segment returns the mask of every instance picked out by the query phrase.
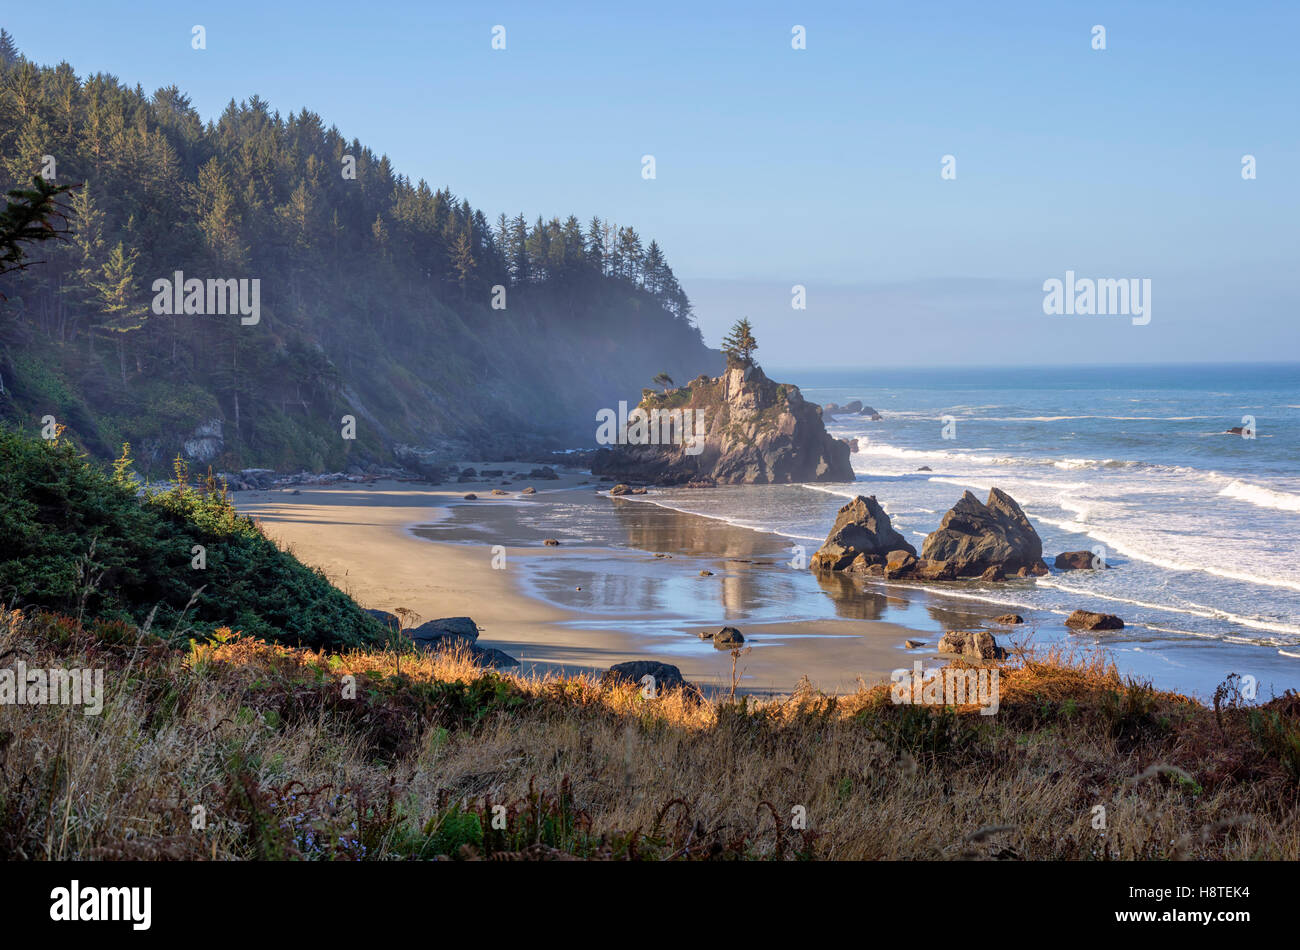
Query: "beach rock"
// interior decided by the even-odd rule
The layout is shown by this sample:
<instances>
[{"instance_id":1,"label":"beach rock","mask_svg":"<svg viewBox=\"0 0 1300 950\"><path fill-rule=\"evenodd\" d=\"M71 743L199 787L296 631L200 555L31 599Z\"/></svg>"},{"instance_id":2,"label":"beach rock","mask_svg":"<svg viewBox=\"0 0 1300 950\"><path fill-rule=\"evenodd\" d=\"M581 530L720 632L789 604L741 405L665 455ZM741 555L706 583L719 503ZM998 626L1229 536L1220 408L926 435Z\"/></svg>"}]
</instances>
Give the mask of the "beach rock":
<instances>
[{"instance_id":1,"label":"beach rock","mask_svg":"<svg viewBox=\"0 0 1300 950\"><path fill-rule=\"evenodd\" d=\"M918 563L914 553L904 550L896 550L889 553L886 559L885 576L895 576L903 574L911 570Z\"/></svg>"},{"instance_id":2,"label":"beach rock","mask_svg":"<svg viewBox=\"0 0 1300 950\"><path fill-rule=\"evenodd\" d=\"M909 639L905 641L904 646L908 649L917 649L924 646L924 641Z\"/></svg>"},{"instance_id":3,"label":"beach rock","mask_svg":"<svg viewBox=\"0 0 1300 950\"><path fill-rule=\"evenodd\" d=\"M1049 572L1042 558L1041 540L1016 501L996 487L991 489L987 503L983 504L969 491L944 515L939 528L925 538L921 556L927 562L944 562L956 577L980 576L994 566L1005 574L1024 570L1037 576Z\"/></svg>"},{"instance_id":4,"label":"beach rock","mask_svg":"<svg viewBox=\"0 0 1300 950\"><path fill-rule=\"evenodd\" d=\"M630 490L630 494L637 495L643 495L647 493L647 489L644 487L637 487Z\"/></svg>"},{"instance_id":5,"label":"beach rock","mask_svg":"<svg viewBox=\"0 0 1300 950\"><path fill-rule=\"evenodd\" d=\"M473 493L470 493L463 496L464 500L477 500L477 495Z\"/></svg>"},{"instance_id":6,"label":"beach rock","mask_svg":"<svg viewBox=\"0 0 1300 950\"><path fill-rule=\"evenodd\" d=\"M1005 614L995 618L993 622L1001 624L1012 625L1024 624L1023 617L1017 614Z\"/></svg>"},{"instance_id":7,"label":"beach rock","mask_svg":"<svg viewBox=\"0 0 1300 950\"><path fill-rule=\"evenodd\" d=\"M670 664L647 660L636 660L615 664L602 675L601 686L613 686L625 683L631 683L640 686L642 678L648 675L654 677L656 690L669 689L683 689L688 685L682 676L679 668Z\"/></svg>"},{"instance_id":8,"label":"beach rock","mask_svg":"<svg viewBox=\"0 0 1300 950\"><path fill-rule=\"evenodd\" d=\"M850 450L850 454L858 454L860 451L859 441L856 437L851 439L844 440L848 445Z\"/></svg>"},{"instance_id":9,"label":"beach rock","mask_svg":"<svg viewBox=\"0 0 1300 950\"><path fill-rule=\"evenodd\" d=\"M630 486L621 482L609 489L609 494L613 496L629 494L632 490Z\"/></svg>"},{"instance_id":10,"label":"beach rock","mask_svg":"<svg viewBox=\"0 0 1300 950\"><path fill-rule=\"evenodd\" d=\"M528 486L521 490L521 494L536 494L536 489L532 486Z\"/></svg>"},{"instance_id":11,"label":"beach rock","mask_svg":"<svg viewBox=\"0 0 1300 950\"><path fill-rule=\"evenodd\" d=\"M838 404L833 402L825 404L821 407L823 415L828 416L834 415L841 410Z\"/></svg>"},{"instance_id":12,"label":"beach rock","mask_svg":"<svg viewBox=\"0 0 1300 950\"><path fill-rule=\"evenodd\" d=\"M917 472L933 472L930 466L922 466L918 467Z\"/></svg>"},{"instance_id":13,"label":"beach rock","mask_svg":"<svg viewBox=\"0 0 1300 950\"><path fill-rule=\"evenodd\" d=\"M1005 575L999 567L995 565L988 568L981 574L980 579L989 582L999 582L1005 580Z\"/></svg>"},{"instance_id":14,"label":"beach rock","mask_svg":"<svg viewBox=\"0 0 1300 950\"><path fill-rule=\"evenodd\" d=\"M379 621L387 627L396 631L400 631L401 627L401 622L399 617L392 613L374 608L363 608L363 612L369 615Z\"/></svg>"},{"instance_id":15,"label":"beach rock","mask_svg":"<svg viewBox=\"0 0 1300 950\"><path fill-rule=\"evenodd\" d=\"M704 477L693 479L685 484L687 488L713 488L717 487L717 483L711 476L704 476Z\"/></svg>"},{"instance_id":16,"label":"beach rock","mask_svg":"<svg viewBox=\"0 0 1300 950\"><path fill-rule=\"evenodd\" d=\"M546 546L559 546L560 542L556 539L552 538L547 538L542 542Z\"/></svg>"},{"instance_id":17,"label":"beach rock","mask_svg":"<svg viewBox=\"0 0 1300 950\"><path fill-rule=\"evenodd\" d=\"M1085 611L1080 609L1071 613L1065 622L1067 626L1091 631L1096 630L1117 630L1125 627L1122 619L1112 614Z\"/></svg>"},{"instance_id":18,"label":"beach rock","mask_svg":"<svg viewBox=\"0 0 1300 950\"><path fill-rule=\"evenodd\" d=\"M1058 570L1087 570L1106 567L1105 562L1098 558L1090 551L1074 551L1061 553L1055 558L1054 565Z\"/></svg>"},{"instance_id":19,"label":"beach rock","mask_svg":"<svg viewBox=\"0 0 1300 950\"><path fill-rule=\"evenodd\" d=\"M479 629L470 617L452 617L428 621L415 628L403 632L418 645L433 649L453 646L457 644L473 645L479 634Z\"/></svg>"},{"instance_id":20,"label":"beach rock","mask_svg":"<svg viewBox=\"0 0 1300 950\"><path fill-rule=\"evenodd\" d=\"M863 406L858 414L868 418L872 421L882 421L882 418L878 411L869 406Z\"/></svg>"},{"instance_id":21,"label":"beach rock","mask_svg":"<svg viewBox=\"0 0 1300 950\"><path fill-rule=\"evenodd\" d=\"M915 549L893 528L887 515L873 496L864 497L859 495L839 509L835 522L824 543L814 555L810 566L815 570L845 570L862 554L880 556L899 551L915 555Z\"/></svg>"},{"instance_id":22,"label":"beach rock","mask_svg":"<svg viewBox=\"0 0 1300 950\"><path fill-rule=\"evenodd\" d=\"M715 647L722 649L729 649L737 647L743 643L745 638L737 628L729 626L724 626L714 631L711 638Z\"/></svg>"},{"instance_id":23,"label":"beach rock","mask_svg":"<svg viewBox=\"0 0 1300 950\"><path fill-rule=\"evenodd\" d=\"M539 480L556 480L560 476L550 467L533 468L528 474L527 478Z\"/></svg>"},{"instance_id":24,"label":"beach rock","mask_svg":"<svg viewBox=\"0 0 1300 950\"><path fill-rule=\"evenodd\" d=\"M697 378L687 386L662 394L648 391L637 408L651 416L648 429L656 431L658 444L630 444L597 450L592 460L592 473L656 485L683 485L711 480L717 484L786 484L804 482L852 482L855 477L849 462L849 445L827 433L818 406L804 400L798 387L769 380L759 366L731 365L721 376ZM665 426L678 436L663 439ZM675 429L670 420L681 419ZM689 426L685 413L691 411Z\"/></svg>"},{"instance_id":25,"label":"beach rock","mask_svg":"<svg viewBox=\"0 0 1300 950\"><path fill-rule=\"evenodd\" d=\"M984 660L1003 659L1006 655L1005 650L998 646L993 635L985 631L947 631L938 643L938 652L958 655L964 657Z\"/></svg>"},{"instance_id":26,"label":"beach rock","mask_svg":"<svg viewBox=\"0 0 1300 950\"><path fill-rule=\"evenodd\" d=\"M499 669L519 665L519 661L499 649L474 645L469 650L470 656L476 665Z\"/></svg>"},{"instance_id":27,"label":"beach rock","mask_svg":"<svg viewBox=\"0 0 1300 950\"><path fill-rule=\"evenodd\" d=\"M839 408L839 412L846 414L858 414L862 413L863 405L860 400L852 400Z\"/></svg>"},{"instance_id":28,"label":"beach rock","mask_svg":"<svg viewBox=\"0 0 1300 950\"><path fill-rule=\"evenodd\" d=\"M485 469L479 474L485 478L499 478L504 476L505 474L504 470L496 469L491 470Z\"/></svg>"},{"instance_id":29,"label":"beach rock","mask_svg":"<svg viewBox=\"0 0 1300 950\"><path fill-rule=\"evenodd\" d=\"M699 572L699 576L705 577L708 576L713 576L714 572L704 569Z\"/></svg>"},{"instance_id":30,"label":"beach rock","mask_svg":"<svg viewBox=\"0 0 1300 950\"><path fill-rule=\"evenodd\" d=\"M503 496L508 494L508 492L500 488L496 488L492 490L491 494L499 496Z\"/></svg>"}]
</instances>

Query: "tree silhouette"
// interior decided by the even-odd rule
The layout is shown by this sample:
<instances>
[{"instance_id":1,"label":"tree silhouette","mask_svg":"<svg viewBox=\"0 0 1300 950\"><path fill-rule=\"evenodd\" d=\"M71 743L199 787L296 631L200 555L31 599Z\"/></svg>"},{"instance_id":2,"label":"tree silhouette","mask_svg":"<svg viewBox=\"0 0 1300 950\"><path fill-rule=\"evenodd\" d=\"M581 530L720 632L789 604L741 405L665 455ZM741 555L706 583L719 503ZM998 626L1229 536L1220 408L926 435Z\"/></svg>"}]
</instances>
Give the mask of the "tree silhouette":
<instances>
[{"instance_id":1,"label":"tree silhouette","mask_svg":"<svg viewBox=\"0 0 1300 950\"><path fill-rule=\"evenodd\" d=\"M752 326L747 318L743 318L734 324L722 343L722 348L728 359L729 363L747 367L753 365L753 353L759 347L752 331Z\"/></svg>"}]
</instances>

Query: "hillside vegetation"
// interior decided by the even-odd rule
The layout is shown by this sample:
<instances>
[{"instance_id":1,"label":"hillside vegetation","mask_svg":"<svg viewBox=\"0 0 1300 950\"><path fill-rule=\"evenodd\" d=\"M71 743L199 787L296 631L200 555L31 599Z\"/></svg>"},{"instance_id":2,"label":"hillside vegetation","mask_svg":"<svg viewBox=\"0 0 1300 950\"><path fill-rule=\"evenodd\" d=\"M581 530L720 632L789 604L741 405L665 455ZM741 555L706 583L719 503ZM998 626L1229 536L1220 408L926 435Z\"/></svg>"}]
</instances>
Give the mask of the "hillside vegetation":
<instances>
[{"instance_id":1,"label":"hillside vegetation","mask_svg":"<svg viewBox=\"0 0 1300 950\"><path fill-rule=\"evenodd\" d=\"M205 123L175 86L148 93L107 74L78 77L70 65L38 66L22 58L9 35L0 31L0 191L28 185L41 172L75 188L68 197L75 240L43 250L39 265L0 279L0 417L29 427L51 414L94 454L110 459L123 441L135 445L143 470L160 475L188 440L192 457L223 469L250 466L338 470L358 461L388 460L395 445L448 446L486 455L592 442L594 413L666 369L682 378L717 369L722 358L703 344L687 300L658 243L602 219L489 216L449 190L408 180L381 155L305 110L284 117L255 95ZM157 314L153 283L180 273L188 279L259 279L260 321L246 326L239 315ZM355 440L340 437L344 413L357 419ZM492 309L494 287L504 288L505 309Z\"/></svg>"},{"instance_id":2,"label":"hillside vegetation","mask_svg":"<svg viewBox=\"0 0 1300 950\"><path fill-rule=\"evenodd\" d=\"M342 648L379 643L385 638L383 628L323 576L276 547L251 520L236 511L221 487L210 480L199 488L190 485L182 462L169 490L139 493L125 455L110 475L86 460L69 440L34 440L0 427L0 605L50 608L121 632L143 626L156 638L183 645L190 637L205 638L217 626L232 625L251 636L303 646Z\"/></svg>"}]
</instances>

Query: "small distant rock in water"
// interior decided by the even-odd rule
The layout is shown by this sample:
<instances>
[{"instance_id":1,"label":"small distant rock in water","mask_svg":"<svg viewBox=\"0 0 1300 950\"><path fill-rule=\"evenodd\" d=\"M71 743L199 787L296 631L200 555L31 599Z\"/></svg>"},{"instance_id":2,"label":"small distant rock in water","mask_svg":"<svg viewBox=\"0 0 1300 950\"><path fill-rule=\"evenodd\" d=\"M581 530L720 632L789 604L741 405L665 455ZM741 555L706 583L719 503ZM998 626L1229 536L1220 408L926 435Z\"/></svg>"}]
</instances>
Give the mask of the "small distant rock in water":
<instances>
[{"instance_id":1,"label":"small distant rock in water","mask_svg":"<svg viewBox=\"0 0 1300 950\"><path fill-rule=\"evenodd\" d=\"M704 476L687 482L685 487L690 488L717 488L716 480L710 476Z\"/></svg>"},{"instance_id":2,"label":"small distant rock in water","mask_svg":"<svg viewBox=\"0 0 1300 950\"><path fill-rule=\"evenodd\" d=\"M932 472L931 467L922 465L916 470L919 472Z\"/></svg>"},{"instance_id":3,"label":"small distant rock in water","mask_svg":"<svg viewBox=\"0 0 1300 950\"><path fill-rule=\"evenodd\" d=\"M1065 621L1066 626L1088 630L1117 630L1124 628L1124 623L1121 618L1112 614L1075 610Z\"/></svg>"},{"instance_id":4,"label":"small distant rock in water","mask_svg":"<svg viewBox=\"0 0 1300 950\"><path fill-rule=\"evenodd\" d=\"M628 494L632 492L631 486L623 483L620 483L609 489L609 495L614 496Z\"/></svg>"},{"instance_id":5,"label":"small distant rock in water","mask_svg":"<svg viewBox=\"0 0 1300 950\"><path fill-rule=\"evenodd\" d=\"M993 635L985 631L947 631L938 643L938 652L986 660L1006 658L1006 651L998 646Z\"/></svg>"},{"instance_id":6,"label":"small distant rock in water","mask_svg":"<svg viewBox=\"0 0 1300 950\"><path fill-rule=\"evenodd\" d=\"M1241 426L1234 426L1225 431L1225 434L1241 435L1245 432L1245 428Z\"/></svg>"},{"instance_id":7,"label":"small distant rock in water","mask_svg":"<svg viewBox=\"0 0 1300 950\"><path fill-rule=\"evenodd\" d=\"M546 538L543 542L544 545L549 546L559 546L560 542L556 539L552 538Z\"/></svg>"},{"instance_id":8,"label":"small distant rock in water","mask_svg":"<svg viewBox=\"0 0 1300 950\"><path fill-rule=\"evenodd\" d=\"M869 406L863 406L858 414L862 416L866 417L872 421L882 421L882 418L878 411Z\"/></svg>"},{"instance_id":9,"label":"small distant rock in water","mask_svg":"<svg viewBox=\"0 0 1300 950\"><path fill-rule=\"evenodd\" d=\"M521 494L536 494L536 489L532 486L528 486L521 490Z\"/></svg>"},{"instance_id":10,"label":"small distant rock in water","mask_svg":"<svg viewBox=\"0 0 1300 950\"><path fill-rule=\"evenodd\" d=\"M703 640L711 640L713 637L713 631L709 630L699 631L699 638Z\"/></svg>"},{"instance_id":11,"label":"small distant rock in water","mask_svg":"<svg viewBox=\"0 0 1300 950\"><path fill-rule=\"evenodd\" d=\"M463 496L465 500L477 500L478 496L474 493L470 493Z\"/></svg>"},{"instance_id":12,"label":"small distant rock in water","mask_svg":"<svg viewBox=\"0 0 1300 950\"><path fill-rule=\"evenodd\" d=\"M1104 561L1097 557L1090 551L1074 551L1059 554L1054 561L1054 566L1059 570L1087 570L1107 567Z\"/></svg>"},{"instance_id":13,"label":"small distant rock in water","mask_svg":"<svg viewBox=\"0 0 1300 950\"><path fill-rule=\"evenodd\" d=\"M851 439L846 440L849 446L851 454L858 454L860 451L859 441L856 437Z\"/></svg>"},{"instance_id":14,"label":"small distant rock in water","mask_svg":"<svg viewBox=\"0 0 1300 950\"><path fill-rule=\"evenodd\" d=\"M995 623L1010 625L1016 625L1024 623L1023 617L1017 614L1004 614L994 619Z\"/></svg>"},{"instance_id":15,"label":"small distant rock in water","mask_svg":"<svg viewBox=\"0 0 1300 950\"><path fill-rule=\"evenodd\" d=\"M647 493L647 489L644 487L637 487L632 489L630 493L636 495L643 495Z\"/></svg>"},{"instance_id":16,"label":"small distant rock in water","mask_svg":"<svg viewBox=\"0 0 1300 950\"><path fill-rule=\"evenodd\" d=\"M708 576L713 576L713 572L707 569L703 569L699 572L699 576L705 577Z\"/></svg>"},{"instance_id":17,"label":"small distant rock in water","mask_svg":"<svg viewBox=\"0 0 1300 950\"><path fill-rule=\"evenodd\" d=\"M491 493L494 495L503 496L509 494L505 490L498 488L494 488Z\"/></svg>"},{"instance_id":18,"label":"small distant rock in water","mask_svg":"<svg viewBox=\"0 0 1300 950\"><path fill-rule=\"evenodd\" d=\"M663 559L671 559L673 555L662 553L657 553L653 556L656 558Z\"/></svg>"},{"instance_id":19,"label":"small distant rock in water","mask_svg":"<svg viewBox=\"0 0 1300 950\"><path fill-rule=\"evenodd\" d=\"M654 677L656 691L664 689L684 689L688 685L676 666L660 662L647 660L634 660L613 665L601 677L601 686L613 686L625 683L640 685L643 678L648 675Z\"/></svg>"},{"instance_id":20,"label":"small distant rock in water","mask_svg":"<svg viewBox=\"0 0 1300 950\"><path fill-rule=\"evenodd\" d=\"M528 474L528 478L536 480L555 480L559 478L558 474L550 467L533 468Z\"/></svg>"},{"instance_id":21,"label":"small distant rock in water","mask_svg":"<svg viewBox=\"0 0 1300 950\"><path fill-rule=\"evenodd\" d=\"M745 639L741 633L737 628L729 626L724 626L715 631L712 636L714 646L723 649L728 649L738 646L743 643Z\"/></svg>"},{"instance_id":22,"label":"small distant rock in water","mask_svg":"<svg viewBox=\"0 0 1300 950\"><path fill-rule=\"evenodd\" d=\"M295 489L290 493L293 495L298 496L296 495L301 495L302 493L300 489Z\"/></svg>"},{"instance_id":23,"label":"small distant rock in water","mask_svg":"<svg viewBox=\"0 0 1300 950\"><path fill-rule=\"evenodd\" d=\"M916 640L909 639L905 641L905 647L909 649L916 649L924 646L924 642Z\"/></svg>"}]
</instances>

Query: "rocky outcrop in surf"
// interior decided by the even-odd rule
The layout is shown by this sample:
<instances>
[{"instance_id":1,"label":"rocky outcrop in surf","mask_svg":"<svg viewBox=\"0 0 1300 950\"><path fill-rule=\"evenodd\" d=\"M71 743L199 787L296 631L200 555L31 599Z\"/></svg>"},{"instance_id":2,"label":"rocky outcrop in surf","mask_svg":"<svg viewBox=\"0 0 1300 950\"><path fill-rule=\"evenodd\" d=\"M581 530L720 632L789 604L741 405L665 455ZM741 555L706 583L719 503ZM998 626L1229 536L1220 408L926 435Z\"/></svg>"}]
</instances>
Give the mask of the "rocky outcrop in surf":
<instances>
[{"instance_id":1,"label":"rocky outcrop in surf","mask_svg":"<svg viewBox=\"0 0 1300 950\"><path fill-rule=\"evenodd\" d=\"M926 537L920 555L895 531L874 497L859 497L841 509L829 536L812 560L812 569L822 571L851 570L892 579L951 580L974 578L996 582L1013 575L1022 577L1046 575L1049 570L1043 561L1041 539L1016 502L1002 490L993 487L985 504L968 491L944 517L938 529Z\"/></svg>"},{"instance_id":2,"label":"rocky outcrop in surf","mask_svg":"<svg viewBox=\"0 0 1300 950\"><path fill-rule=\"evenodd\" d=\"M605 417L597 440L618 445L597 451L592 460L592 474L613 477L620 481L666 485L709 484L779 484L805 482L853 482L849 444L826 433L820 407L803 399L797 386L772 382L756 364L730 366L721 377L700 376L685 386L662 393L646 391L640 404L623 419Z\"/></svg>"},{"instance_id":3,"label":"rocky outcrop in surf","mask_svg":"<svg viewBox=\"0 0 1300 950\"><path fill-rule=\"evenodd\" d=\"M824 543L813 556L811 565L814 570L831 571L852 570L868 573L871 567L884 565L894 552L904 556L916 555L915 549L893 528L888 515L873 496L858 496L839 509L835 522Z\"/></svg>"}]
</instances>

